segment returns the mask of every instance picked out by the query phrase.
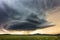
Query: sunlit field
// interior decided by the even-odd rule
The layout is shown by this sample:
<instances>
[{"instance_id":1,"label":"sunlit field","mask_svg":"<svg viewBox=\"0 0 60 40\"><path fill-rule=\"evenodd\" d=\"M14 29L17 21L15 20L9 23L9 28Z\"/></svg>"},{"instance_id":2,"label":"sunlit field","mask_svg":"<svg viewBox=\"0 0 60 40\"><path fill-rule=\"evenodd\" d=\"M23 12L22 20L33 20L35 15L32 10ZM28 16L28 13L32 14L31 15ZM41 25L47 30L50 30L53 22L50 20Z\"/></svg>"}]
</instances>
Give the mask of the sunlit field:
<instances>
[{"instance_id":1,"label":"sunlit field","mask_svg":"<svg viewBox=\"0 0 60 40\"><path fill-rule=\"evenodd\" d=\"M24 35L26 36L14 35L0 35L0 40L60 40L60 36L43 36L37 35L33 36L35 35L31 36L28 36Z\"/></svg>"}]
</instances>

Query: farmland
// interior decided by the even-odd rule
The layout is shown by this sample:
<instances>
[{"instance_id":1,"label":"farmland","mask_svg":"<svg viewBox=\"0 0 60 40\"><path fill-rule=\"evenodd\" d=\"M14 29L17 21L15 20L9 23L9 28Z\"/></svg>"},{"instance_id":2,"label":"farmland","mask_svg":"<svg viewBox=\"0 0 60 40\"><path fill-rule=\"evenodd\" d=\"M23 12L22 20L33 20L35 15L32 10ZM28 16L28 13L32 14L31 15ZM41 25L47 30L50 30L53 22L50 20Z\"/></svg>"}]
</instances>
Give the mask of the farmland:
<instances>
[{"instance_id":1,"label":"farmland","mask_svg":"<svg viewBox=\"0 0 60 40\"><path fill-rule=\"evenodd\" d=\"M31 36L23 35L0 35L0 40L60 40L60 36L52 36L40 35L31 35L33 36L29 35Z\"/></svg>"}]
</instances>

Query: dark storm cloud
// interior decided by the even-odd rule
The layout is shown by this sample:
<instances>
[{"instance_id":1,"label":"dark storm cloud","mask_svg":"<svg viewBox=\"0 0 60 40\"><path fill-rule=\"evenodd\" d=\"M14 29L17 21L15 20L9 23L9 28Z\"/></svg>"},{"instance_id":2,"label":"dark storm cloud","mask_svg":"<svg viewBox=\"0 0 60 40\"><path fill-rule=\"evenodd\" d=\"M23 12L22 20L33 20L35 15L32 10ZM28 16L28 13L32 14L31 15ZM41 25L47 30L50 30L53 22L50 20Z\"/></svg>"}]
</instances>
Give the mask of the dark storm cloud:
<instances>
[{"instance_id":1,"label":"dark storm cloud","mask_svg":"<svg viewBox=\"0 0 60 40\"><path fill-rule=\"evenodd\" d=\"M48 7L49 10L51 8L52 10L55 6L56 7L60 6L60 0L46 0L47 4L46 2L47 5L45 6Z\"/></svg>"},{"instance_id":2,"label":"dark storm cloud","mask_svg":"<svg viewBox=\"0 0 60 40\"><path fill-rule=\"evenodd\" d=\"M45 18L46 14L45 16L45 10L48 9L46 10L51 9L55 7L60 6L60 0L0 0L0 23L5 22L6 22L6 26L5 24L4 28L9 29L14 29L12 30L21 29L34 29L35 28L36 30L36 26L40 24L40 25L46 22L47 22Z\"/></svg>"},{"instance_id":3,"label":"dark storm cloud","mask_svg":"<svg viewBox=\"0 0 60 40\"><path fill-rule=\"evenodd\" d=\"M0 5L0 23L4 22L8 20L8 15L6 11L3 7L4 6Z\"/></svg>"}]
</instances>

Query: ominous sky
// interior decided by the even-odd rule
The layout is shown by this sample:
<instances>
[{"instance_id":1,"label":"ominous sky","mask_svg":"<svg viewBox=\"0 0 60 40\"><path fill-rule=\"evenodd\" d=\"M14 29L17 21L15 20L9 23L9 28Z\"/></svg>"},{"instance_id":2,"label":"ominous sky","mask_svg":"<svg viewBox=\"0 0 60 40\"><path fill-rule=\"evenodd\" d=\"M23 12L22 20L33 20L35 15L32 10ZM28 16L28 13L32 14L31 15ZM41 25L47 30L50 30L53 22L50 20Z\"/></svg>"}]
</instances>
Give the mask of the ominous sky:
<instances>
[{"instance_id":1,"label":"ominous sky","mask_svg":"<svg viewBox=\"0 0 60 40\"><path fill-rule=\"evenodd\" d=\"M25 33L35 34L34 33L40 33L40 34L60 34L60 18L59 18L60 17L60 7L59 7L60 6L60 0L45 0L44 2L42 1L43 5L40 5L40 6L43 6L42 8L45 8L46 11L46 14L47 14L47 20L50 21L56 24L56 26L48 27L48 28L44 28L44 29L38 29L33 31L29 31L29 32L27 31ZM11 12L14 11L14 14L13 15L15 14L16 17L15 18L18 17L19 20L20 16L24 16L23 18L26 17L26 15L28 15L28 14L24 14L24 15L21 14L21 15L18 13L18 16L16 16L17 14L15 14L16 13L16 10L13 10L13 9L9 9L9 7L15 8L16 7L16 5L14 5L15 2L14 2L14 0L12 2L10 0L8 2L9 3L9 6L6 5L3 3L5 7L3 7L3 5L1 4L2 1L0 0L0 24L1 24L1 22L4 23L4 24L1 25L0 26L2 26L0 27L1 28L0 33L8 33L8 34L13 34L13 33L22 34L24 33L24 31L9 31L9 30L5 30L5 29L3 29L3 27L5 23L4 22L8 21L9 18L11 20L10 17L12 17L11 14L6 14ZM26 13L26 10L24 10L24 7L20 6L17 5L17 8L16 9L19 9L20 8L20 10L18 10L18 12L20 11L20 12L23 12L24 11ZM34 9L34 6L38 7L39 10L39 6L37 6L35 5L33 6ZM10 4L10 2L12 3L12 5ZM7 9L4 9L4 8L7 8ZM31 10L28 10L32 12ZM1 14L1 11L3 14ZM21 11L22 9L23 11ZM36 3L36 0L35 0ZM6 0L5 0L7 2ZM39 0L38 0L39 1ZM28 1L29 2L29 1ZM41 1L40 2L41 2ZM14 3L13 2L14 2ZM46 3L45 2L46 2ZM18 4L18 3L17 3ZM45 4L44 3L45 3ZM28 5L28 4L27 4ZM10 5L11 5L11 6ZM35 10L34 11L35 11ZM3 11L3 12L2 11ZM27 12L28 13L28 12ZM25 15L25 16L24 16ZM13 21L14 21L14 20Z\"/></svg>"},{"instance_id":2,"label":"ominous sky","mask_svg":"<svg viewBox=\"0 0 60 40\"><path fill-rule=\"evenodd\" d=\"M53 26L48 28L45 28L45 29L41 29L42 30L38 29L37 31L38 31L44 34L60 34L60 7L58 7L52 10L47 11L48 14L47 14L47 19L48 21L52 21L54 24L56 24L56 26ZM40 30L40 31L39 31Z\"/></svg>"}]
</instances>

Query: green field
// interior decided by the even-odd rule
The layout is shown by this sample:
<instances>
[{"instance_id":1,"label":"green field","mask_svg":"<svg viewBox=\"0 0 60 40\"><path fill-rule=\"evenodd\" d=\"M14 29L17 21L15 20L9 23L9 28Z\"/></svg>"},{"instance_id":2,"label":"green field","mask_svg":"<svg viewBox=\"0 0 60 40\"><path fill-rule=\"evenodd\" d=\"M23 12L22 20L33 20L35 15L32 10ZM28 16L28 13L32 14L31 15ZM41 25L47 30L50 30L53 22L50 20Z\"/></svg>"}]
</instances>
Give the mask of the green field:
<instances>
[{"instance_id":1,"label":"green field","mask_svg":"<svg viewBox=\"0 0 60 40\"><path fill-rule=\"evenodd\" d=\"M60 40L60 36L38 36L40 35L32 36L22 36L16 35L18 36L14 35L0 35L0 40Z\"/></svg>"}]
</instances>

